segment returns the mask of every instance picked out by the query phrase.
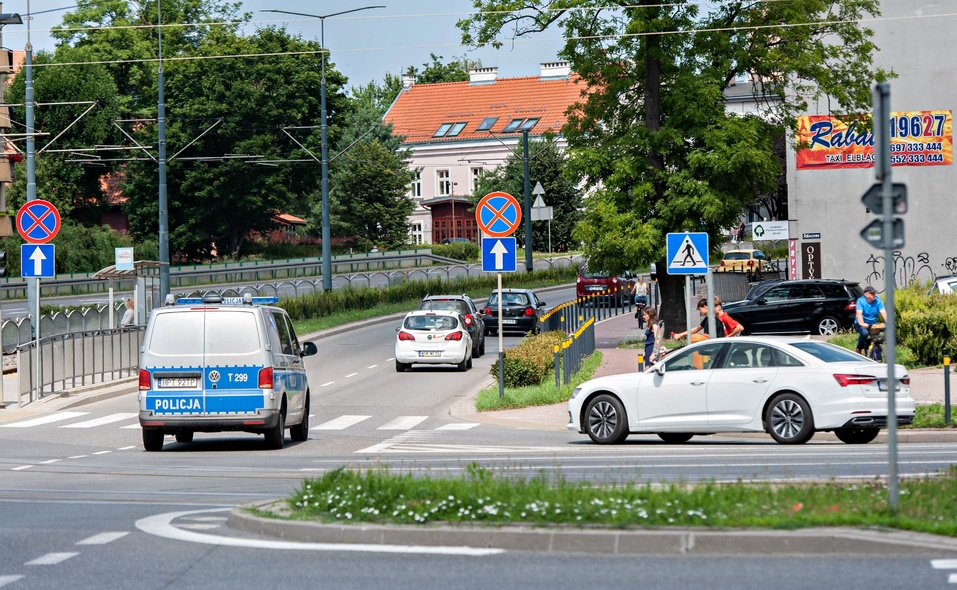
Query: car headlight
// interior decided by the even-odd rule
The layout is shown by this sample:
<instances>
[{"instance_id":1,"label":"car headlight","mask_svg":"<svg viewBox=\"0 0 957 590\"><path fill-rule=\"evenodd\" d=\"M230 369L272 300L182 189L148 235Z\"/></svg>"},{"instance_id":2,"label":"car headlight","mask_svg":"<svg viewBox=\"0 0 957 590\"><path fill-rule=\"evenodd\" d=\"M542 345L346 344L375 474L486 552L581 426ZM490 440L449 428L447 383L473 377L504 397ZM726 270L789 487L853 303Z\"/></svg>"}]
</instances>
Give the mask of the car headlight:
<instances>
[{"instance_id":1,"label":"car headlight","mask_svg":"<svg viewBox=\"0 0 957 590\"><path fill-rule=\"evenodd\" d=\"M578 387L573 390L570 400L571 399L575 399L580 392L582 391L582 387Z\"/></svg>"}]
</instances>

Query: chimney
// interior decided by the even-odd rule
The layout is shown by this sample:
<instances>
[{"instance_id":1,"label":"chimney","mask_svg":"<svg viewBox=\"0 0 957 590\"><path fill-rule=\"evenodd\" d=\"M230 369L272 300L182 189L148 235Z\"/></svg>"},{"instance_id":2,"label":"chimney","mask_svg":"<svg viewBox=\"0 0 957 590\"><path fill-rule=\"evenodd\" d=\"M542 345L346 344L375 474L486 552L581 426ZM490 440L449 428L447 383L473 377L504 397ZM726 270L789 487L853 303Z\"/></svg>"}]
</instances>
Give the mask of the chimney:
<instances>
[{"instance_id":1,"label":"chimney","mask_svg":"<svg viewBox=\"0 0 957 590\"><path fill-rule=\"evenodd\" d=\"M571 74L570 63L566 61L557 61L553 62L541 62L541 79L566 78Z\"/></svg>"},{"instance_id":2,"label":"chimney","mask_svg":"<svg viewBox=\"0 0 957 590\"><path fill-rule=\"evenodd\" d=\"M415 84L416 78L415 74L410 73L402 74L402 83L403 89L407 89L411 87Z\"/></svg>"},{"instance_id":3,"label":"chimney","mask_svg":"<svg viewBox=\"0 0 957 590\"><path fill-rule=\"evenodd\" d=\"M473 68L469 70L470 84L491 84L495 82L497 78L497 73L498 67L484 67L482 68Z\"/></svg>"}]
</instances>

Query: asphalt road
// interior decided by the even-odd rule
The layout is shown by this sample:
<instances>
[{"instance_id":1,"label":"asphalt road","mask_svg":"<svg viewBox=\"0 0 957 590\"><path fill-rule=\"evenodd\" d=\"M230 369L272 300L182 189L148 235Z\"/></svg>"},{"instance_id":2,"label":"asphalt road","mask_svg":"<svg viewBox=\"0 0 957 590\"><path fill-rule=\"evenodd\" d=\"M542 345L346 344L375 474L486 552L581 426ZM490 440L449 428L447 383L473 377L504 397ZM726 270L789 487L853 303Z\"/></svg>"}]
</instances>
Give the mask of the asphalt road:
<instances>
[{"instance_id":1,"label":"asphalt road","mask_svg":"<svg viewBox=\"0 0 957 590\"><path fill-rule=\"evenodd\" d=\"M399 553L334 546L303 550L227 529L222 509L287 495L306 478L340 466L388 465L395 470L459 474L471 461L514 473L555 473L572 480L608 481L785 480L872 477L886 470L886 446L875 444L854 447L822 440L788 448L759 437L697 437L685 445L666 445L654 437L635 436L619 447L599 447L571 431L524 429L460 420L448 409L492 380L487 373L497 353L497 338L489 339L486 353L467 373L448 368L424 368L397 374L390 359L397 320L358 328L318 341L320 353L306 360L314 399L310 440L267 452L260 436L239 433L197 434L194 444L179 444L169 439L163 453L144 453L136 418L136 393L52 412L20 413L15 420L0 419L0 588L244 588L311 583L334 588L574 588L625 584L644 587L765 589L769 583L782 588L945 588L957 565L933 560L948 557L931 549L916 557L819 556L625 557L507 551L490 555L449 553L416 546ZM957 462L957 443L911 443L900 448L900 472L904 475L926 473ZM220 541L197 542L190 534L200 532ZM549 303L558 303L567 293L546 294ZM518 341L510 335L506 347Z\"/></svg>"}]
</instances>

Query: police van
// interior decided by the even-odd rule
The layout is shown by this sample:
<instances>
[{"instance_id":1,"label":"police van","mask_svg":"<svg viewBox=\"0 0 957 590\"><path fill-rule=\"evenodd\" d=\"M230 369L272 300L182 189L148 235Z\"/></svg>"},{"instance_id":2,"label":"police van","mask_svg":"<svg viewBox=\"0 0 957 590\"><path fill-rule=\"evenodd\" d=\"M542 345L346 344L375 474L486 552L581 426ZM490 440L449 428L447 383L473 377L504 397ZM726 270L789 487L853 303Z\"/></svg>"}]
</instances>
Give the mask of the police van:
<instances>
[{"instance_id":1,"label":"police van","mask_svg":"<svg viewBox=\"0 0 957 590\"><path fill-rule=\"evenodd\" d=\"M190 443L195 432L239 431L263 434L267 448L283 448L287 427L294 442L308 439L310 394L303 358L318 353L313 341L300 344L287 313L283 309L263 304L278 302L277 298L253 298L248 294L242 298L226 298L209 294L201 299L180 299L174 304L155 309L152 313L144 336L139 365L139 415L144 447L148 451L161 451L166 435L174 435L177 442Z\"/></svg>"}]
</instances>

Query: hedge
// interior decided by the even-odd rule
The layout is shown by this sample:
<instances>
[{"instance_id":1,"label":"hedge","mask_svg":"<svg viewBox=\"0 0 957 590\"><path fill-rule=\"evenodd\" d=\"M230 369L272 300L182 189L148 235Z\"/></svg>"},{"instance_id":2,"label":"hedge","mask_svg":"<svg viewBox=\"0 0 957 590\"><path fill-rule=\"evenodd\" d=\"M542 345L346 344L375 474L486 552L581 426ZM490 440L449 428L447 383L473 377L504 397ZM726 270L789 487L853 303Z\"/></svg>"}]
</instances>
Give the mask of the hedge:
<instances>
[{"instance_id":1,"label":"hedge","mask_svg":"<svg viewBox=\"0 0 957 590\"><path fill-rule=\"evenodd\" d=\"M562 331L551 331L533 335L529 335L522 339L517 346L505 351L504 366L504 387L515 388L540 384L545 379L554 374L554 347L567 339L567 334ZM497 379L498 375L498 360L496 360L490 370L490 374Z\"/></svg>"}]
</instances>

